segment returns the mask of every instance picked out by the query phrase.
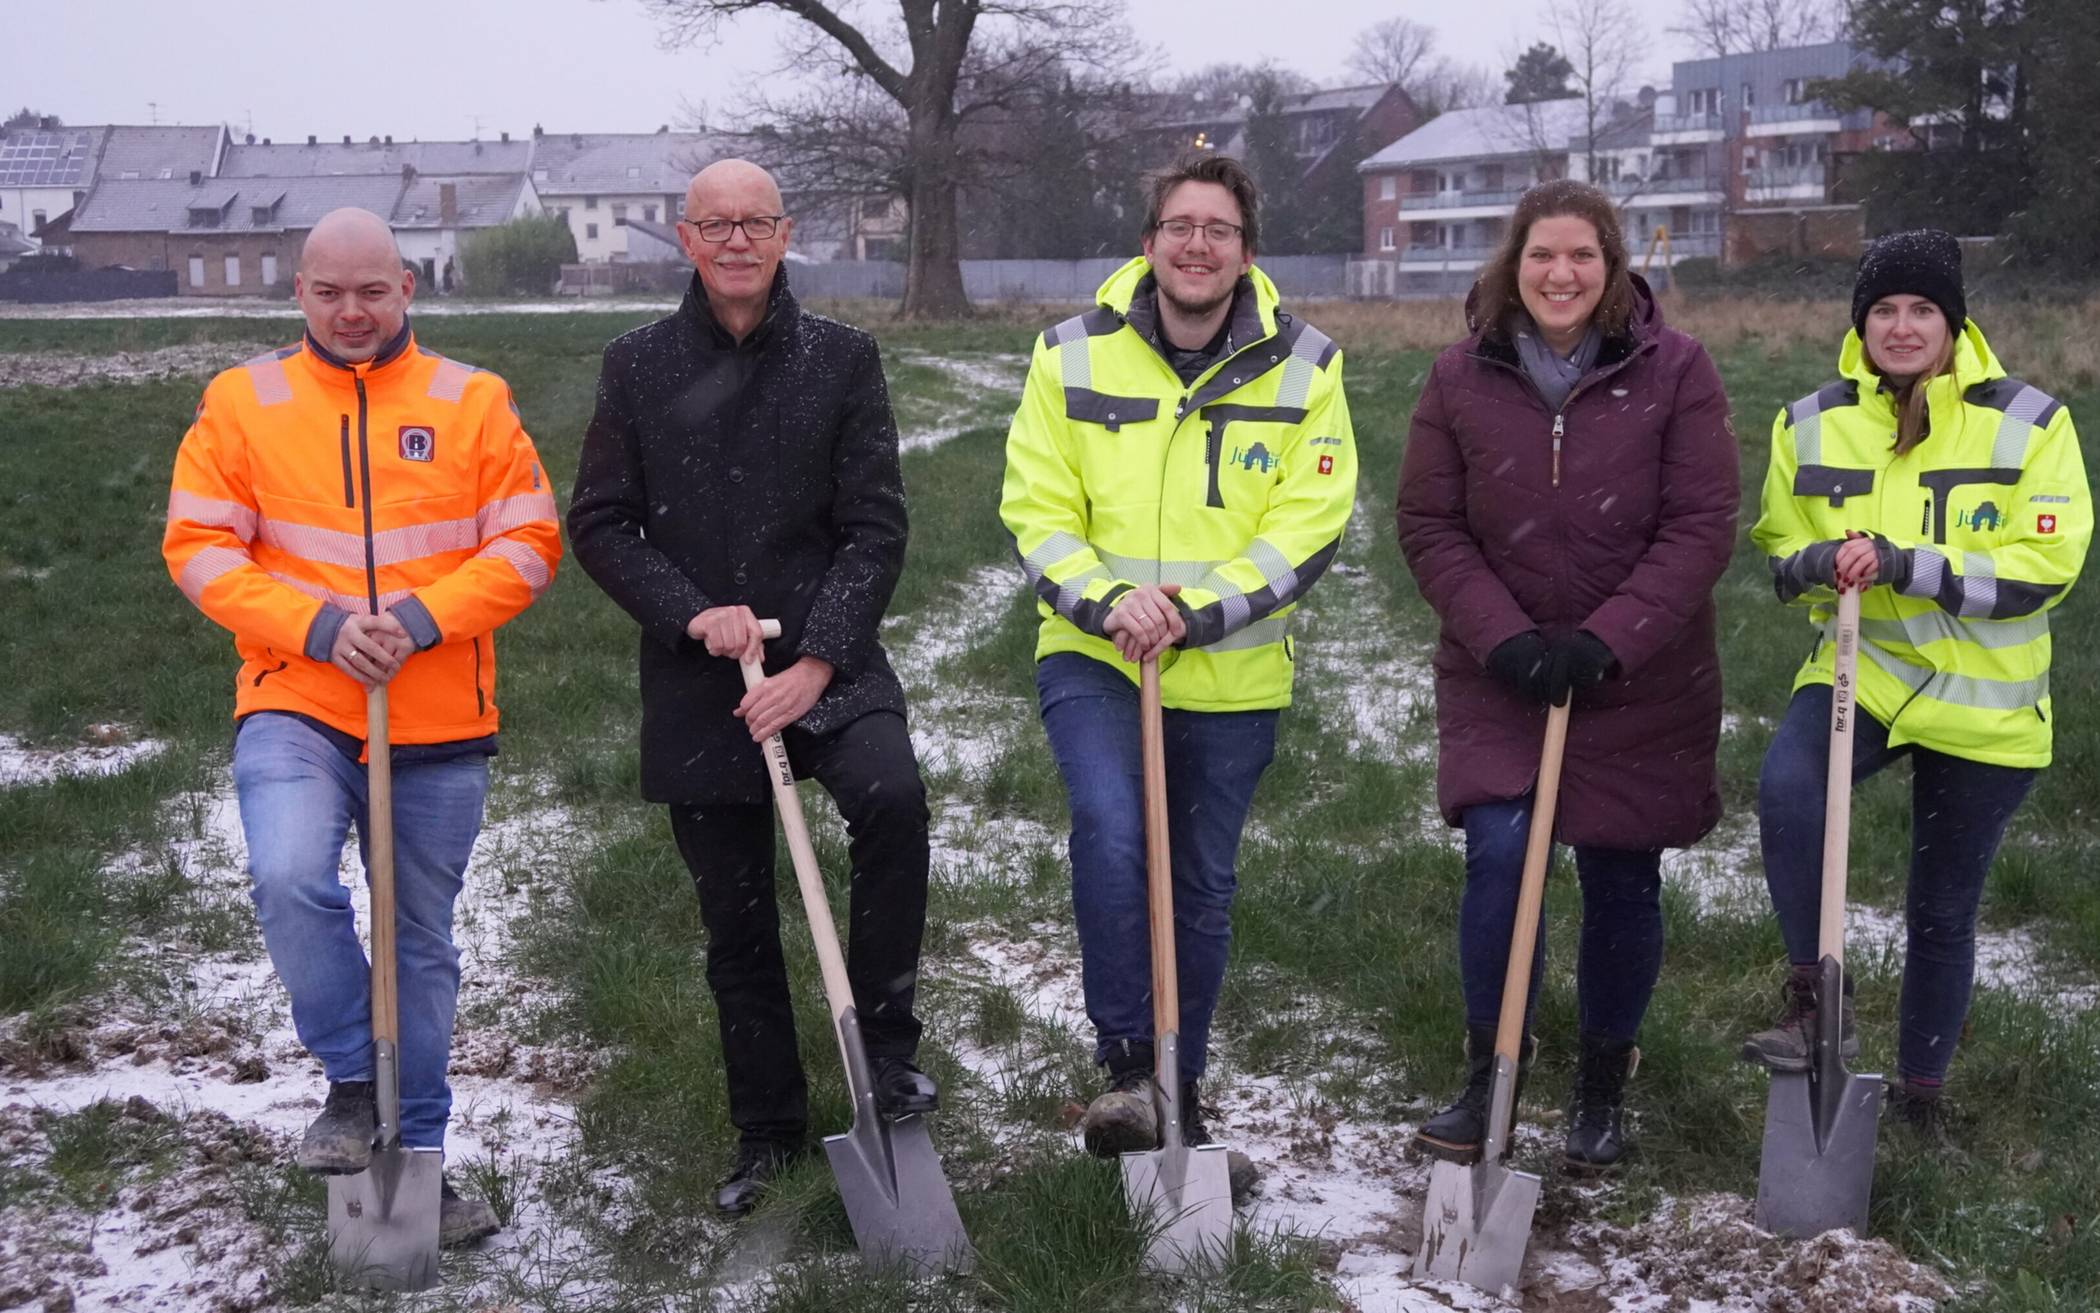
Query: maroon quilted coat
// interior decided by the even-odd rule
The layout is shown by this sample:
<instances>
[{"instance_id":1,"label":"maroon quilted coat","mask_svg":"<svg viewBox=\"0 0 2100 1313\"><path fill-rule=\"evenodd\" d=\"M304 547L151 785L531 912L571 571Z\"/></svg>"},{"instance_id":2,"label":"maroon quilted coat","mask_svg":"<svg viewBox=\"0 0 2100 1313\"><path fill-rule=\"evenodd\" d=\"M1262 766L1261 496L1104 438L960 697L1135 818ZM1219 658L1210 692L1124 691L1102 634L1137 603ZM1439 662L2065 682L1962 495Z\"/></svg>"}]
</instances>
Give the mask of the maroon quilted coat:
<instances>
[{"instance_id":1,"label":"maroon quilted coat","mask_svg":"<svg viewBox=\"0 0 2100 1313\"><path fill-rule=\"evenodd\" d=\"M1469 805L1520 796L1535 785L1545 716L1491 676L1482 663L1500 642L1535 627L1551 638L1585 628L1608 645L1618 661L1612 676L1573 699L1556 832L1562 842L1633 850L1687 846L1711 829L1721 814L1716 762L1722 699L1712 591L1731 554L1739 496L1738 457L1721 380L1701 345L1666 326L1646 285L1636 279L1636 307L1627 337L1609 339L1556 418L1524 373L1505 333L1482 329L1438 356L1414 411L1396 499L1399 541L1420 589L1441 620L1441 637L1433 660L1439 736L1438 802L1449 824ZM1552 438L1557 422L1563 434L1557 482Z\"/></svg>"}]
</instances>

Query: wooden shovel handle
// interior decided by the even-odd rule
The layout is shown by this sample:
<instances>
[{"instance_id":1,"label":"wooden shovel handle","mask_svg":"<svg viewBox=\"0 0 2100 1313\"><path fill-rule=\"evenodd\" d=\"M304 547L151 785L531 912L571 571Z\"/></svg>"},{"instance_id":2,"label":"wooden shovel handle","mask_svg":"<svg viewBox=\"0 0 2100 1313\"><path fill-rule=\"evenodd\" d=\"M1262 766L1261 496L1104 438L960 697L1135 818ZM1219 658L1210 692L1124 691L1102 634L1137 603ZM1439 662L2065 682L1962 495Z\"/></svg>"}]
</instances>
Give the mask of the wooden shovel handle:
<instances>
[{"instance_id":1,"label":"wooden shovel handle","mask_svg":"<svg viewBox=\"0 0 2100 1313\"><path fill-rule=\"evenodd\" d=\"M1823 855L1823 877L1819 929L1819 955L1843 964L1849 849L1854 731L1857 713L1856 684L1861 596L1859 589L1844 589L1839 592L1836 624L1830 732L1827 765Z\"/></svg>"},{"instance_id":2,"label":"wooden shovel handle","mask_svg":"<svg viewBox=\"0 0 2100 1313\"><path fill-rule=\"evenodd\" d=\"M1520 1046L1546 877L1552 846L1559 780L1561 773L1570 706L1564 702L1549 708L1537 781L1529 822L1526 851L1504 984L1495 1045L1496 1054L1515 1063L1520 1060Z\"/></svg>"},{"instance_id":3,"label":"wooden shovel handle","mask_svg":"<svg viewBox=\"0 0 2100 1313\"><path fill-rule=\"evenodd\" d=\"M1156 657L1141 662L1140 677L1141 749L1155 1039L1178 1031L1179 1005L1175 941L1160 675Z\"/></svg>"},{"instance_id":4,"label":"wooden shovel handle","mask_svg":"<svg viewBox=\"0 0 2100 1313\"><path fill-rule=\"evenodd\" d=\"M367 803L366 864L370 894L371 934L371 1016L374 1041L399 1045L395 913L394 853L387 687L383 684L368 689L367 699L368 799Z\"/></svg>"}]
</instances>

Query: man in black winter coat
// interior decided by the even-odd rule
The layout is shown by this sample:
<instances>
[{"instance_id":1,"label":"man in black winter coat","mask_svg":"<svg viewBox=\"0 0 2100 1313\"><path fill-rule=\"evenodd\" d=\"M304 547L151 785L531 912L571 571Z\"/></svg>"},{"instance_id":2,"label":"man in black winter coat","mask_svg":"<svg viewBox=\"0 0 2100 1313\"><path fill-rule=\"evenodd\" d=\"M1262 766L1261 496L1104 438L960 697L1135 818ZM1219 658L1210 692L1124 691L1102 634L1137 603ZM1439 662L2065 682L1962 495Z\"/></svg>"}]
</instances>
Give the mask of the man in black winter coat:
<instances>
[{"instance_id":1,"label":"man in black winter coat","mask_svg":"<svg viewBox=\"0 0 2100 1313\"><path fill-rule=\"evenodd\" d=\"M798 309L781 266L792 226L772 177L748 161L722 160L693 178L677 232L698 274L678 312L620 337L608 346L567 519L577 562L640 626L642 795L669 806L673 833L697 886L708 939L707 976L718 1006L732 1120L741 1133L737 1163L715 1199L721 1212L741 1216L804 1139L808 1110L782 953L773 866L774 826L760 743L781 732L798 777L815 777L839 805L851 840L848 972L882 1110L892 1116L933 1111L938 1090L912 1063L921 1028L911 1008L924 924L929 860L926 796L905 722L903 692L876 635L904 559L906 519L896 433L876 344L867 334ZM738 659L762 654L768 679L747 694ZM778 618L782 636L763 642L758 619Z\"/></svg>"}]
</instances>

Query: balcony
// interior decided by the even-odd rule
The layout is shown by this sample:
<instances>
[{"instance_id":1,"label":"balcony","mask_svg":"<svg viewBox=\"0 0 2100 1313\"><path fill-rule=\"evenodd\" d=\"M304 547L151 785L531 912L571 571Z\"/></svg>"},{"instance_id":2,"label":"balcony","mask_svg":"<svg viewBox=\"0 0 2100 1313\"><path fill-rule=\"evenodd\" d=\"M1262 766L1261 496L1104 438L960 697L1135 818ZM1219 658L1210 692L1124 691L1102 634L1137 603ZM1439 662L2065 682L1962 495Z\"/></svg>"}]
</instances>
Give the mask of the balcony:
<instances>
[{"instance_id":1,"label":"balcony","mask_svg":"<svg viewBox=\"0 0 2100 1313\"><path fill-rule=\"evenodd\" d=\"M1744 201L1748 204L1771 204L1796 201L1823 201L1827 196L1829 167L1826 161L1806 164L1755 169L1745 175Z\"/></svg>"},{"instance_id":2,"label":"balcony","mask_svg":"<svg viewBox=\"0 0 2100 1313\"><path fill-rule=\"evenodd\" d=\"M1722 117L1717 112L1676 115L1656 115L1652 122L1651 141L1654 146L1696 144L1722 140Z\"/></svg>"},{"instance_id":3,"label":"balcony","mask_svg":"<svg viewBox=\"0 0 2100 1313\"><path fill-rule=\"evenodd\" d=\"M1435 266L1470 269L1478 266L1493 256L1497 249L1495 245L1468 245L1449 247L1425 246L1409 246L1400 252L1399 259L1404 266Z\"/></svg>"},{"instance_id":4,"label":"balcony","mask_svg":"<svg viewBox=\"0 0 2100 1313\"><path fill-rule=\"evenodd\" d=\"M1437 210L1470 207L1490 208L1499 207L1514 207L1526 188L1474 189L1405 194L1400 199L1401 210Z\"/></svg>"},{"instance_id":5,"label":"balcony","mask_svg":"<svg viewBox=\"0 0 2100 1313\"><path fill-rule=\"evenodd\" d=\"M1750 137L1763 137L1808 134L1836 133L1842 129L1842 117L1839 111L1820 102L1752 107L1746 135Z\"/></svg>"}]
</instances>

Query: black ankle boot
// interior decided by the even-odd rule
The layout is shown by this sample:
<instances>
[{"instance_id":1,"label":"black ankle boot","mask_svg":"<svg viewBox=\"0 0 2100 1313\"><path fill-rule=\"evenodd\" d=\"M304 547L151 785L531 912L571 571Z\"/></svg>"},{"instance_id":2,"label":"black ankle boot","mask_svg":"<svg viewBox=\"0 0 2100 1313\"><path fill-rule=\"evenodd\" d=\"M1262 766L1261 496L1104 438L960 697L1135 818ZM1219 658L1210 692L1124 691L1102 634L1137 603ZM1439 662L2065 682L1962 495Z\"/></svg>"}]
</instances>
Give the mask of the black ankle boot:
<instances>
[{"instance_id":1,"label":"black ankle boot","mask_svg":"<svg viewBox=\"0 0 2100 1313\"><path fill-rule=\"evenodd\" d=\"M1625 1085L1638 1064L1639 1052L1632 1041L1585 1033L1581 1038L1581 1057L1569 1119L1564 1151L1567 1167L1594 1172L1614 1167L1631 1147L1624 1130L1623 1104Z\"/></svg>"},{"instance_id":2,"label":"black ankle boot","mask_svg":"<svg viewBox=\"0 0 2100 1313\"><path fill-rule=\"evenodd\" d=\"M1487 1108L1493 1080L1496 1027L1467 1027L1468 1080L1456 1102L1419 1127L1413 1141L1418 1148L1434 1156L1466 1165L1478 1160L1487 1125ZM1522 1044L1512 1103L1519 1102L1537 1049L1534 1038L1526 1036Z\"/></svg>"}]
</instances>

